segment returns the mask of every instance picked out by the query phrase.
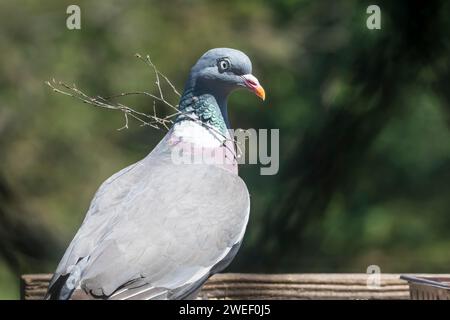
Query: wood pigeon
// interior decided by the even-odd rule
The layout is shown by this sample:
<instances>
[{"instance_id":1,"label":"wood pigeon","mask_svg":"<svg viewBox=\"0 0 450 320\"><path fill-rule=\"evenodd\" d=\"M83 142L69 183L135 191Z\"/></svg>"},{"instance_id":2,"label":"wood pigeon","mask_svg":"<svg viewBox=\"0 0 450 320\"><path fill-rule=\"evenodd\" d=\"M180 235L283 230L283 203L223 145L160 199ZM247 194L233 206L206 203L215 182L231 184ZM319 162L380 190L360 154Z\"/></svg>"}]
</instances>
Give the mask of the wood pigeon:
<instances>
[{"instance_id":1,"label":"wood pigeon","mask_svg":"<svg viewBox=\"0 0 450 320\"><path fill-rule=\"evenodd\" d=\"M192 299L208 278L228 266L238 251L245 231L249 215L250 201L246 185L238 175L235 147L228 130L227 99L232 91L239 88L247 88L261 98L265 98L264 89L253 75L251 61L242 51L226 48L216 48L206 52L192 68L179 104L180 113L164 138L144 159L123 169L110 177L100 186L93 199L83 222L60 262L49 286L45 299Z\"/></svg>"}]
</instances>

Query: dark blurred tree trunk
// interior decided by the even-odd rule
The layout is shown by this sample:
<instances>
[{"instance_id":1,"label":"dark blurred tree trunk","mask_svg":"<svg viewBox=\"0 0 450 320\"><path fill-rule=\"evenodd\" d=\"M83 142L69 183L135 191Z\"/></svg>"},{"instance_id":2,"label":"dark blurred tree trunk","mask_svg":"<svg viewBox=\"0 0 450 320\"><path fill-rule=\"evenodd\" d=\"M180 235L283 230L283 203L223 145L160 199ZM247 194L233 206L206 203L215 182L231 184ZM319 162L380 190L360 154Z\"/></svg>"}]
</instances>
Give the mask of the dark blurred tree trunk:
<instances>
[{"instance_id":1,"label":"dark blurred tree trunk","mask_svg":"<svg viewBox=\"0 0 450 320\"><path fill-rule=\"evenodd\" d=\"M350 177L355 178L355 172L372 143L401 103L394 103L402 94L399 89L401 84L416 82L419 71L431 65L440 57L448 53L446 29L440 25L448 18L442 12L444 2L399 1L393 2L385 1L381 5L384 22L389 18L390 24L384 26L383 34L371 48L361 48L353 52L339 53L352 55L353 64L351 88L361 88L360 93L353 95L341 105L334 107L326 113L321 129L309 130L299 143L289 165L281 169L281 178L288 187L279 193L281 203L277 204L266 213L265 226L256 244L259 248L249 248L248 259L258 259L265 271L280 268L280 261L274 257L282 258L291 255L302 255L302 235L306 227L314 220L322 218L334 193L346 184Z\"/></svg>"},{"instance_id":2,"label":"dark blurred tree trunk","mask_svg":"<svg viewBox=\"0 0 450 320\"><path fill-rule=\"evenodd\" d=\"M60 246L59 242L55 238L50 231L41 223L23 210L19 200L14 194L8 185L5 179L0 175L0 256L7 264L13 272L19 275L25 271L34 271L39 270L42 264L52 259Z\"/></svg>"}]
</instances>

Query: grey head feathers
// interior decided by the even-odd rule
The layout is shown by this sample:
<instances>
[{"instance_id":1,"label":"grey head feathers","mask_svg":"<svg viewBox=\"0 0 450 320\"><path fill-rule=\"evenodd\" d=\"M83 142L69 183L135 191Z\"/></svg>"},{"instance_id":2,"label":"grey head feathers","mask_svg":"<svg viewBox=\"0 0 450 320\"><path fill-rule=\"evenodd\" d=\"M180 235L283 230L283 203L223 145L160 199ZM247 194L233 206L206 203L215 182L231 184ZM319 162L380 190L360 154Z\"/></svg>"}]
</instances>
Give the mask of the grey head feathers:
<instances>
[{"instance_id":1,"label":"grey head feathers","mask_svg":"<svg viewBox=\"0 0 450 320\"><path fill-rule=\"evenodd\" d=\"M184 93L180 101L179 108L184 114L194 115L202 121L211 125L223 133L230 125L228 120L227 101L229 94L234 90L247 87L246 79L243 76L252 74L252 65L248 56L242 52L238 50L227 48L216 48L210 50L203 54L191 70L186 84ZM187 120L186 115L182 115L177 118L177 121Z\"/></svg>"}]
</instances>

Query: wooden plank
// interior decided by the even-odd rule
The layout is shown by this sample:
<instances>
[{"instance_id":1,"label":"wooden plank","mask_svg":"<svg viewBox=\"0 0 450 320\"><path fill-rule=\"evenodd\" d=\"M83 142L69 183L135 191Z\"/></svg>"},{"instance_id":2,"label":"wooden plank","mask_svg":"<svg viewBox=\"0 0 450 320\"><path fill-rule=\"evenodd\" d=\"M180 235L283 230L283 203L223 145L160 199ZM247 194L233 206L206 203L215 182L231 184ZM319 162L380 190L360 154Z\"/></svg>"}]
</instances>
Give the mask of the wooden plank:
<instances>
[{"instance_id":1,"label":"wooden plank","mask_svg":"<svg viewBox=\"0 0 450 320\"><path fill-rule=\"evenodd\" d=\"M406 282L399 279L399 275L393 274L386 274L380 275L380 287L376 289L372 289L367 286L368 274L278 274L274 275L260 274L220 274L211 278L202 289L200 297L204 299L409 299L409 289Z\"/></svg>"},{"instance_id":2,"label":"wooden plank","mask_svg":"<svg viewBox=\"0 0 450 320\"><path fill-rule=\"evenodd\" d=\"M199 299L241 299L245 300L252 299L409 299L409 288L407 282L399 278L400 274L380 274L380 287L372 288L367 286L368 274L250 274L226 273L215 275L209 279L202 289L199 295ZM43 299L52 274L28 274L21 277L21 299L30 300ZM424 275L420 276L449 276L447 275Z\"/></svg>"}]
</instances>

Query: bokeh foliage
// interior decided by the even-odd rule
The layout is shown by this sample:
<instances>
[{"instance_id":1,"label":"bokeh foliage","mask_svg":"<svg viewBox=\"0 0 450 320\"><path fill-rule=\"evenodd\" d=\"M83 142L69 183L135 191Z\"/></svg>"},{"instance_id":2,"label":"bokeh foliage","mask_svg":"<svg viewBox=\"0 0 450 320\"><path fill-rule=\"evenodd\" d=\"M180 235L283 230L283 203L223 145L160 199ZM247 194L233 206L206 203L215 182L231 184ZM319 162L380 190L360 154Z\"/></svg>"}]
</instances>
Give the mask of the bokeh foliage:
<instances>
[{"instance_id":1,"label":"bokeh foliage","mask_svg":"<svg viewBox=\"0 0 450 320\"><path fill-rule=\"evenodd\" d=\"M75 100L51 92L43 81L53 78L76 84L89 93L107 95L125 91L154 89L151 71L134 57L135 53L149 53L155 63L182 90L190 65L208 48L225 46L241 49L252 58L254 72L266 89L269 98L263 105L247 92L238 92L230 98L230 120L234 128L280 128L280 173L275 176L260 176L258 165L243 165L240 171L252 194L251 218L243 247L229 271L252 272L364 272L369 264L378 264L383 272L449 272L450 260L450 134L449 130L450 4L446 1L377 1L382 11L382 30L367 30L366 23L368 1L308 1L304 0L258 1L40 1L0 1L0 162L0 298L18 298L18 275L25 272L52 272L68 243L79 226L95 190L103 180L121 168L144 157L162 137L162 132L132 124L129 130L117 131L123 124L122 114L88 107ZM67 5L78 3L82 11L82 31L69 31L65 26ZM128 97L126 101L142 111L151 111L151 101L141 97Z\"/></svg>"}]
</instances>

